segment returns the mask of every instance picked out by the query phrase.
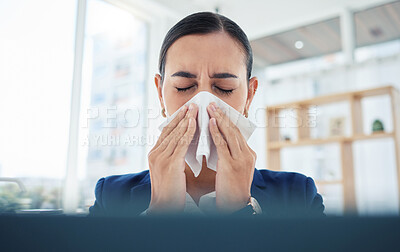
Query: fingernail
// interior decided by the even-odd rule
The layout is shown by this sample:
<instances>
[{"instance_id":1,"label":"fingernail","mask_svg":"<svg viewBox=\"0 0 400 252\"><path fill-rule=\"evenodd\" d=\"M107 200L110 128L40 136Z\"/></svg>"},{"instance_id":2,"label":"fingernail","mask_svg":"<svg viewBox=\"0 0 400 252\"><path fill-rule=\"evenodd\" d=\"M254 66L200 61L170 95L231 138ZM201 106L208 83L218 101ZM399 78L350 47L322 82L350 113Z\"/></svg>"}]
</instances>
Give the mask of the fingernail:
<instances>
[{"instance_id":1,"label":"fingernail","mask_svg":"<svg viewBox=\"0 0 400 252\"><path fill-rule=\"evenodd\" d=\"M189 110L193 110L194 108L194 106L192 102L189 107Z\"/></svg>"},{"instance_id":2,"label":"fingernail","mask_svg":"<svg viewBox=\"0 0 400 252\"><path fill-rule=\"evenodd\" d=\"M189 118L189 127L193 127L193 121L194 119L193 118Z\"/></svg>"},{"instance_id":3,"label":"fingernail","mask_svg":"<svg viewBox=\"0 0 400 252\"><path fill-rule=\"evenodd\" d=\"M216 105L212 104L211 103L211 108L214 113L216 110Z\"/></svg>"},{"instance_id":4,"label":"fingernail","mask_svg":"<svg viewBox=\"0 0 400 252\"><path fill-rule=\"evenodd\" d=\"M211 121L213 125L216 125L216 119L215 118L211 118Z\"/></svg>"}]
</instances>

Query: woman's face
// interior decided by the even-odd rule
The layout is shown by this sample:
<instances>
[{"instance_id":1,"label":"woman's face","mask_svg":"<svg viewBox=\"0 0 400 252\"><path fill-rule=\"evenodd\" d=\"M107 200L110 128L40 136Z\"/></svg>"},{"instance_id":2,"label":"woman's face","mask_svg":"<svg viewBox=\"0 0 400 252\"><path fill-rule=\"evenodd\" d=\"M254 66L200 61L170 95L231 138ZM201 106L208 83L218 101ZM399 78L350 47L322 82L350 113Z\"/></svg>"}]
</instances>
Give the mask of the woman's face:
<instances>
[{"instance_id":1,"label":"woman's face","mask_svg":"<svg viewBox=\"0 0 400 252\"><path fill-rule=\"evenodd\" d=\"M258 85L257 79L254 77L250 80L248 88L245 58L245 54L240 44L233 39L225 32L220 32L203 35L189 35L182 37L174 42L168 50L166 58L165 73L163 83L161 83L161 76L156 74L155 81L161 105L171 115L199 92L204 91L209 92L218 97L241 113L248 110Z\"/></svg>"}]
</instances>

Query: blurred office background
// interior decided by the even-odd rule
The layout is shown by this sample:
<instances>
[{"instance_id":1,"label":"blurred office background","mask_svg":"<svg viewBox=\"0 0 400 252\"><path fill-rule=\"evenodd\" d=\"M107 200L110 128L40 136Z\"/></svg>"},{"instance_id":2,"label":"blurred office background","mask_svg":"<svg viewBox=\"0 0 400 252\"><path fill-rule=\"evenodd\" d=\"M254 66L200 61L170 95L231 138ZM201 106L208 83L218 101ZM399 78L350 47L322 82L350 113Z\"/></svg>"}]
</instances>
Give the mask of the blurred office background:
<instances>
[{"instance_id":1,"label":"blurred office background","mask_svg":"<svg viewBox=\"0 0 400 252\"><path fill-rule=\"evenodd\" d=\"M400 91L400 1L366 0L243 1L211 0L19 0L13 1L1 0L0 8L0 212L28 209L60 209L72 213L85 213L94 201L94 190L97 179L110 175L139 172L148 169L147 154L159 136L158 125L163 121L154 83L154 76L157 72L158 56L162 41L169 28L182 18L191 13L201 11L219 12L237 22L247 34L252 44L254 59L253 76L259 77L259 88L248 116L259 126L248 142L258 155L257 169L269 168L266 113L267 107L341 93L391 86ZM352 136L351 106L345 102L335 102L309 107L311 121L310 139L326 139L330 140L302 145L295 126L291 125L290 108L282 117L278 140L285 143L279 148L280 170L301 172L315 179L319 192L323 195L327 214L344 215L346 194L344 178L348 172L344 169L342 146L344 139L351 139L352 160L348 161L353 172L350 183L354 190L353 202L358 215L399 214L399 127L391 95L383 94L361 100L362 130L357 139ZM384 129L378 137L370 137L376 120Z\"/></svg>"}]
</instances>

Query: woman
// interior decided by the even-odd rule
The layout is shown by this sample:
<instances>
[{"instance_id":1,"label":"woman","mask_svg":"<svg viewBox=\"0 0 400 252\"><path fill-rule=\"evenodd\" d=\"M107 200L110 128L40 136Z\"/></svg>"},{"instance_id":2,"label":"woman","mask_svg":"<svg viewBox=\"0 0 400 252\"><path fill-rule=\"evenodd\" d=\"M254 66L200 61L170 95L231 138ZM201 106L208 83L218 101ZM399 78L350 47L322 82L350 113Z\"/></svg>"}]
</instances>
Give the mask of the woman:
<instances>
[{"instance_id":1,"label":"woman","mask_svg":"<svg viewBox=\"0 0 400 252\"><path fill-rule=\"evenodd\" d=\"M310 215L323 215L324 207L312 179L297 173L275 172L255 169L256 153L247 144L240 132L215 103L211 103L207 108L210 118L210 131L217 150L218 157L217 172L207 168L207 164L203 158L203 166L199 175L195 177L185 161L185 154L196 130L196 118L198 107L192 103L189 108L185 108L163 129L160 137L152 150L148 154L149 170L139 173L101 178L96 185L96 202L90 209L90 215L156 215L161 213L206 212L210 210L201 205L207 205L215 212L226 214L263 214L271 216L285 216L293 214ZM218 97L235 109L246 116L258 86L257 77L251 77L252 65L252 51L247 37L238 25L224 16L208 12L202 12L187 16L170 29L165 38L160 52L159 69L160 73L155 76L155 83L164 117L167 110L170 116L200 91L206 91ZM213 202L209 205L202 202Z\"/></svg>"}]
</instances>

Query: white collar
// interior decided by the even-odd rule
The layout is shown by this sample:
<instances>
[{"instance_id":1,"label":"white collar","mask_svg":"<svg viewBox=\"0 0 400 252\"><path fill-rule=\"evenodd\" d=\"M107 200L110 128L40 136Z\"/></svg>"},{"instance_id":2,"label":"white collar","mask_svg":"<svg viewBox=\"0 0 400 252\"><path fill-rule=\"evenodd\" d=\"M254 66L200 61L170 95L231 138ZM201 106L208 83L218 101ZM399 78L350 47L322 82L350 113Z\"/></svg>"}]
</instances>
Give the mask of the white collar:
<instances>
[{"instance_id":1,"label":"white collar","mask_svg":"<svg viewBox=\"0 0 400 252\"><path fill-rule=\"evenodd\" d=\"M186 198L184 210L184 213L193 214L198 214L203 215L209 213L215 212L216 210L216 193L217 192L213 191L211 192L201 196L199 200L199 205L196 204L196 203L190 195L186 192Z\"/></svg>"}]
</instances>

